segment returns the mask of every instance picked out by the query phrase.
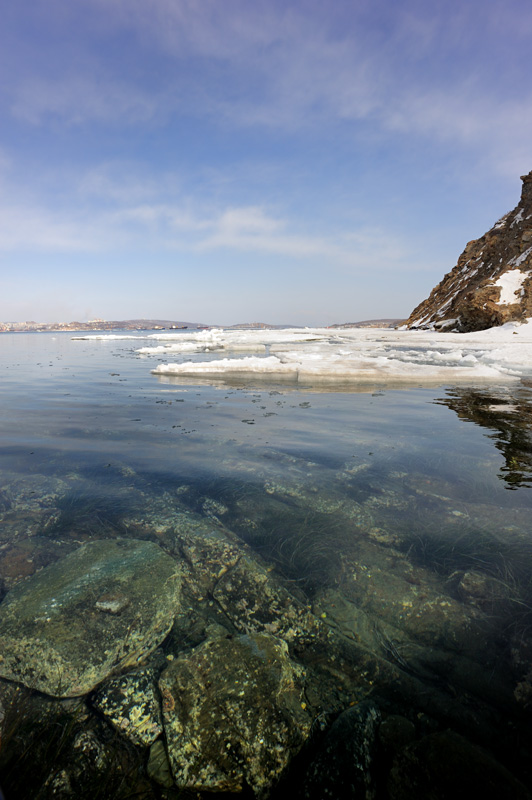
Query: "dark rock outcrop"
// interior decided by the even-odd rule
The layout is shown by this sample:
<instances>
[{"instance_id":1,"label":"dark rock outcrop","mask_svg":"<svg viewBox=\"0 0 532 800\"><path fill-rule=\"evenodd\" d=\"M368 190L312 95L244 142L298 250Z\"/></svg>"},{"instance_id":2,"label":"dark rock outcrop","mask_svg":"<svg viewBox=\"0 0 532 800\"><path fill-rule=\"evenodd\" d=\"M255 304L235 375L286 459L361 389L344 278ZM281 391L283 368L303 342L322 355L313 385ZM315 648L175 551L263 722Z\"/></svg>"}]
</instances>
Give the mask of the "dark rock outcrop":
<instances>
[{"instance_id":1,"label":"dark rock outcrop","mask_svg":"<svg viewBox=\"0 0 532 800\"><path fill-rule=\"evenodd\" d=\"M521 199L516 208L504 216L481 238L469 242L455 266L432 291L429 297L415 308L406 323L407 328L425 328L465 332L481 330L500 325L510 321L520 321L532 316L532 171L521 178L523 185Z\"/></svg>"},{"instance_id":2,"label":"dark rock outcrop","mask_svg":"<svg viewBox=\"0 0 532 800\"><path fill-rule=\"evenodd\" d=\"M302 797L306 800L320 800L340 798L374 798L374 776L371 769L375 754L380 712L376 705L369 701L365 701L356 706L345 710L331 726L316 757L312 760L304 777Z\"/></svg>"},{"instance_id":3,"label":"dark rock outcrop","mask_svg":"<svg viewBox=\"0 0 532 800\"><path fill-rule=\"evenodd\" d=\"M461 798L477 796L490 800L509 797L521 800L529 800L530 794L522 784L486 751L472 744L455 732L445 731L429 735L405 748L395 760L388 781L388 789L390 800L443 800L450 797Z\"/></svg>"}]
</instances>

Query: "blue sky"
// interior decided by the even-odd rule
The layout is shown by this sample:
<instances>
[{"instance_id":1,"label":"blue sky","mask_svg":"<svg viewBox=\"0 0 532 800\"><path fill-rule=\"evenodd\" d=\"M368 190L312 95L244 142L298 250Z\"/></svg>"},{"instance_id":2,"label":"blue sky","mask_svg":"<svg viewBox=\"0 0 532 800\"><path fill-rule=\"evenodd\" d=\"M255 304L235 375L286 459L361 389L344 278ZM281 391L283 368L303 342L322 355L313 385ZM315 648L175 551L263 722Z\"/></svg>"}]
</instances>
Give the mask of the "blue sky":
<instances>
[{"instance_id":1,"label":"blue sky","mask_svg":"<svg viewBox=\"0 0 532 800\"><path fill-rule=\"evenodd\" d=\"M163 318L223 324L250 321L315 325L408 314L456 262L467 241L481 235L520 200L520 175L532 170L532 8L528 0L296 0L34 0L29 4L4 0L0 37L0 321Z\"/></svg>"}]
</instances>

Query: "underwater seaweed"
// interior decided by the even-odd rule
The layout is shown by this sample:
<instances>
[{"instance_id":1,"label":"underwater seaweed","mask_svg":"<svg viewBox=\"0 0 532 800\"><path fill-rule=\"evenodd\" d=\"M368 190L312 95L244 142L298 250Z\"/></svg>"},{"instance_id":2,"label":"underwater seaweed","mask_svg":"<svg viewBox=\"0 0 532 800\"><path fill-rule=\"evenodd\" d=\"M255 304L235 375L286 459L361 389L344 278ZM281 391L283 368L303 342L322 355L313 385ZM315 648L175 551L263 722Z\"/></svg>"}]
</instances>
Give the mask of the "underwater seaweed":
<instances>
[{"instance_id":1,"label":"underwater seaweed","mask_svg":"<svg viewBox=\"0 0 532 800\"><path fill-rule=\"evenodd\" d=\"M307 509L295 503L281 503L275 500L270 511L254 518L252 531L244 522L233 527L243 540L266 560L273 564L278 573L286 580L299 586L310 597L319 589L337 584L342 568L342 559L353 548L358 532L354 525L332 515Z\"/></svg>"},{"instance_id":2,"label":"underwater seaweed","mask_svg":"<svg viewBox=\"0 0 532 800\"><path fill-rule=\"evenodd\" d=\"M106 494L93 488L84 489L70 492L58 500L56 506L59 512L59 516L52 524L47 526L41 531L39 535L54 539L69 539L80 536L94 538L103 538L120 535L127 533L127 528L123 521L124 514L132 512L133 508L130 496L125 496L118 493Z\"/></svg>"},{"instance_id":3,"label":"underwater seaweed","mask_svg":"<svg viewBox=\"0 0 532 800\"><path fill-rule=\"evenodd\" d=\"M135 798L149 800L157 796L143 775L143 766L140 753L97 718L89 715L83 701L54 702L27 688L18 687L4 696L3 715L0 719L0 784L7 800L49 800L56 797L74 797L78 800L131 800Z\"/></svg>"}]
</instances>

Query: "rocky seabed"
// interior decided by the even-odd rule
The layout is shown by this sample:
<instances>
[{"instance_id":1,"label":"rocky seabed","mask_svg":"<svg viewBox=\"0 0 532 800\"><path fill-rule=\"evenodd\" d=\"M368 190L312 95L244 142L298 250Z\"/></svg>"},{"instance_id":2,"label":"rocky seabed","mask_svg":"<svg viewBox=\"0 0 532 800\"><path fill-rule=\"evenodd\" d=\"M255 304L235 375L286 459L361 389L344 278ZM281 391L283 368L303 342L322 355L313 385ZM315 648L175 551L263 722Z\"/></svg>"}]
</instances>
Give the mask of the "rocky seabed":
<instances>
[{"instance_id":1,"label":"rocky seabed","mask_svg":"<svg viewBox=\"0 0 532 800\"><path fill-rule=\"evenodd\" d=\"M532 637L528 628L508 633L509 584L479 568L460 569L447 576L419 563L386 520L399 513L406 499L390 493L358 503L331 489L326 496L300 480L263 486L270 514L295 502L331 525L332 540L339 518L350 537L350 547L337 546L331 571L310 589L279 568L279 562L259 555L253 495L237 499L238 522L232 531L224 521L228 510L218 498L201 497L202 513L192 511L185 503L188 486L170 497L146 499L142 511L125 514L120 535L59 532L53 486L41 486L38 502L11 483L20 505L9 503L9 490L4 491L3 519L11 521L10 538L0 539L5 594L0 606L0 779L6 798L195 798L216 795L264 798L384 798L392 800L480 796L484 798L530 798L530 708L532 704ZM299 544L314 565L321 563L316 541L303 541ZM449 524L460 524L459 516L435 493ZM410 496L432 489L412 480Z\"/></svg>"}]
</instances>

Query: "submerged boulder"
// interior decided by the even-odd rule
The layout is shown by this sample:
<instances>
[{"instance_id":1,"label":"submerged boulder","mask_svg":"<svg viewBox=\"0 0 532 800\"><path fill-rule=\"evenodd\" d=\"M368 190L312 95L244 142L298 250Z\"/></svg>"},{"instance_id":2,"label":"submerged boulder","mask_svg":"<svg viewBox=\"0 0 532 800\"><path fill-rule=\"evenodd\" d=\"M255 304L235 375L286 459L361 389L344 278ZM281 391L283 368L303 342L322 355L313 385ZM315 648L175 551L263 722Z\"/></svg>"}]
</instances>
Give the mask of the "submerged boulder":
<instances>
[{"instance_id":1,"label":"submerged boulder","mask_svg":"<svg viewBox=\"0 0 532 800\"><path fill-rule=\"evenodd\" d=\"M306 606L293 597L264 567L248 556L243 556L233 567L221 576L213 592L213 597L237 629L244 632L257 631L264 631L291 643L302 638L316 635L319 631L319 623Z\"/></svg>"},{"instance_id":2,"label":"submerged boulder","mask_svg":"<svg viewBox=\"0 0 532 800\"><path fill-rule=\"evenodd\" d=\"M170 630L180 602L181 574L178 564L155 544L147 541L117 539L90 542L13 588L0 604L0 676L57 697L84 695L116 670L135 665L156 648Z\"/></svg>"},{"instance_id":3,"label":"submerged boulder","mask_svg":"<svg viewBox=\"0 0 532 800\"><path fill-rule=\"evenodd\" d=\"M213 529L202 531L197 529L190 533L179 533L174 536L173 550L184 564L183 585L194 603L201 602L206 597L212 598L216 606L224 614L224 622L228 622L239 632L248 633L252 631L269 633L291 643L302 638L316 635L320 628L319 623L306 606L283 586L267 564L260 559L242 542L230 538L227 531Z\"/></svg>"},{"instance_id":4,"label":"submerged boulder","mask_svg":"<svg viewBox=\"0 0 532 800\"><path fill-rule=\"evenodd\" d=\"M450 730L431 734L409 745L395 758L388 780L388 792L391 800L442 800L453 797L458 798L481 797L487 800L500 800L505 797L514 800L530 800L530 794L522 783L517 779L487 751L473 744L458 734Z\"/></svg>"},{"instance_id":5,"label":"submerged boulder","mask_svg":"<svg viewBox=\"0 0 532 800\"><path fill-rule=\"evenodd\" d=\"M122 733L135 744L141 746L150 746L162 732L162 722L159 699L153 670L148 668L114 678L106 682L98 691L93 700L93 705Z\"/></svg>"},{"instance_id":6,"label":"submerged boulder","mask_svg":"<svg viewBox=\"0 0 532 800\"><path fill-rule=\"evenodd\" d=\"M508 668L503 635L504 621L476 604L462 602L452 595L454 584L422 567L411 564L402 553L360 540L357 560L346 556L337 587L315 593L313 612L338 633L398 667L402 672L426 682L443 681L453 685L454 691L489 699L498 706L509 708L515 703L513 678Z\"/></svg>"},{"instance_id":7,"label":"submerged boulder","mask_svg":"<svg viewBox=\"0 0 532 800\"><path fill-rule=\"evenodd\" d=\"M329 729L319 751L309 766L304 777L302 797L306 800L324 800L324 798L374 798L374 776L371 770L377 743L377 735L380 713L377 707L368 700L343 712Z\"/></svg>"},{"instance_id":8,"label":"submerged boulder","mask_svg":"<svg viewBox=\"0 0 532 800\"><path fill-rule=\"evenodd\" d=\"M268 634L252 633L248 635L221 637L208 641L172 662L163 673L159 682L163 703L163 716L170 763L176 785L181 789L214 792L240 792L248 785L257 797L267 797L270 790L309 735L312 720L302 701L304 671L290 660L286 643Z\"/></svg>"}]
</instances>

